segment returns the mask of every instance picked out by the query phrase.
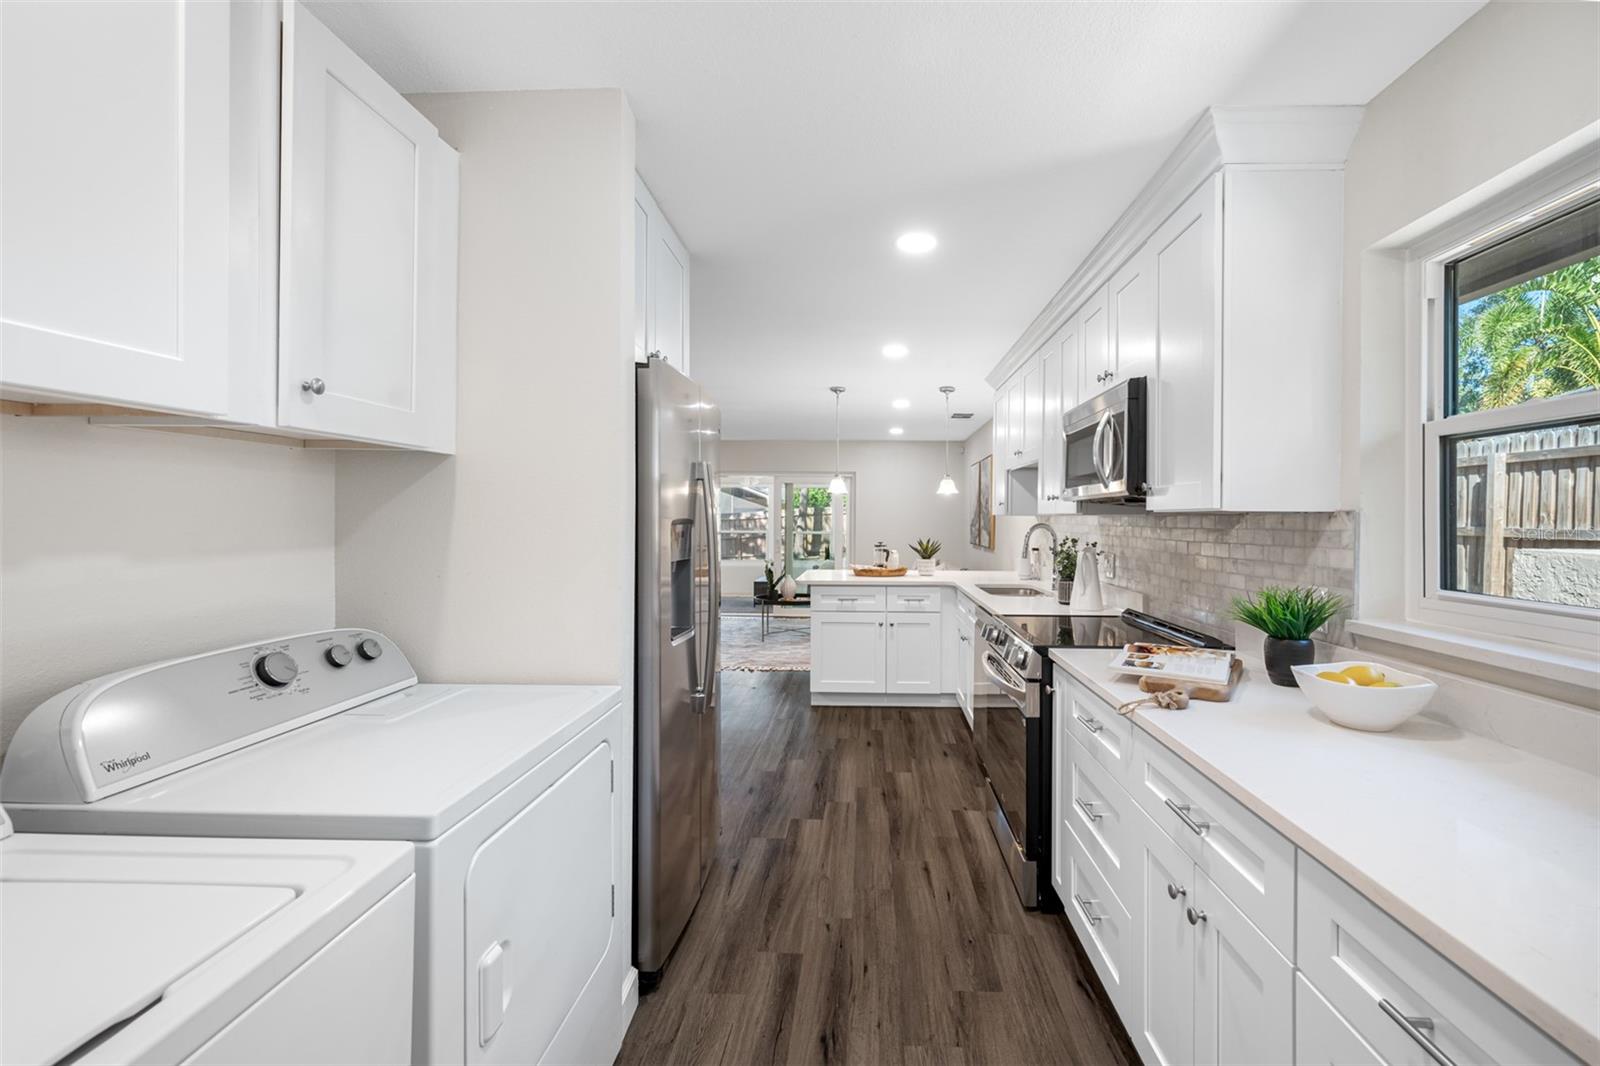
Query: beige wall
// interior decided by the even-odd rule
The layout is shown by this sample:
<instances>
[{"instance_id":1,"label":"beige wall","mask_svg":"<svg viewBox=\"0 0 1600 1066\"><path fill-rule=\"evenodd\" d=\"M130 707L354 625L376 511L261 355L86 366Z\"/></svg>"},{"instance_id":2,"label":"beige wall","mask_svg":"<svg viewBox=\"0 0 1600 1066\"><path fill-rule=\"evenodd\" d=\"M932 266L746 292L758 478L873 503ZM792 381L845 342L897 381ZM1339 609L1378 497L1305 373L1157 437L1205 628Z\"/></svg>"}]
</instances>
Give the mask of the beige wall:
<instances>
[{"instance_id":1,"label":"beige wall","mask_svg":"<svg viewBox=\"0 0 1600 1066\"><path fill-rule=\"evenodd\" d=\"M954 497L941 497L934 492L944 472L944 450L941 444L930 442L847 441L842 444L840 461L846 474L853 474L856 482L852 563L870 561L873 544L880 540L900 552L903 565L913 565L909 542L928 536L944 543L942 557L947 566L960 566L966 543L966 490ZM834 443L819 441L727 441L722 441L720 459L723 473L833 473L835 462ZM949 452L952 468L960 461L960 446L952 443ZM729 595L747 592L728 584ZM962 484L960 472L952 469L958 485Z\"/></svg>"},{"instance_id":2,"label":"beige wall","mask_svg":"<svg viewBox=\"0 0 1600 1066\"><path fill-rule=\"evenodd\" d=\"M82 419L0 417L0 750L29 710L51 694L99 674L232 643L331 626L334 621L334 458L323 452L162 432L91 426Z\"/></svg>"},{"instance_id":3,"label":"beige wall","mask_svg":"<svg viewBox=\"0 0 1600 1066\"><path fill-rule=\"evenodd\" d=\"M340 623L379 628L408 650L423 680L474 682L610 682L632 687L634 373L632 359L633 119L621 91L597 90L424 95L413 100L461 154L458 451L453 457L348 453L337 460L337 602Z\"/></svg>"},{"instance_id":4,"label":"beige wall","mask_svg":"<svg viewBox=\"0 0 1600 1066\"><path fill-rule=\"evenodd\" d=\"M1369 103L1346 167L1344 357L1345 500L1360 507L1363 613L1400 616L1404 583L1400 550L1405 498L1402 434L1413 424L1405 409L1406 342L1403 264L1397 253L1373 247L1434 212L1445 210L1524 161L1600 119L1600 80L1595 59L1600 33L1600 5L1585 3L1489 3Z\"/></svg>"}]
</instances>

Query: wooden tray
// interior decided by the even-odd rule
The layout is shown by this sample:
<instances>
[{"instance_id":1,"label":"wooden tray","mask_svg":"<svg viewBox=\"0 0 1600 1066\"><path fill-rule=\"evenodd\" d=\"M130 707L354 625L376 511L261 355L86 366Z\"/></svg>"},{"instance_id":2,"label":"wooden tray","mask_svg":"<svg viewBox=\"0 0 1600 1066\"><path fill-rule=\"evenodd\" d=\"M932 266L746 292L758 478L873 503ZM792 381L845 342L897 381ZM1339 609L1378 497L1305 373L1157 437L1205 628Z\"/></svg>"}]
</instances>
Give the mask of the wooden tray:
<instances>
[{"instance_id":1,"label":"wooden tray","mask_svg":"<svg viewBox=\"0 0 1600 1066\"><path fill-rule=\"evenodd\" d=\"M907 567L892 568L876 566L854 565L851 569L854 574L859 577L895 577L904 576L908 571Z\"/></svg>"},{"instance_id":2,"label":"wooden tray","mask_svg":"<svg viewBox=\"0 0 1600 1066\"><path fill-rule=\"evenodd\" d=\"M1227 702L1236 690L1242 675L1243 662L1235 655L1226 684L1221 684L1144 676L1139 678L1139 686L1142 692L1155 693L1177 689L1183 689L1191 699L1214 702Z\"/></svg>"}]
</instances>

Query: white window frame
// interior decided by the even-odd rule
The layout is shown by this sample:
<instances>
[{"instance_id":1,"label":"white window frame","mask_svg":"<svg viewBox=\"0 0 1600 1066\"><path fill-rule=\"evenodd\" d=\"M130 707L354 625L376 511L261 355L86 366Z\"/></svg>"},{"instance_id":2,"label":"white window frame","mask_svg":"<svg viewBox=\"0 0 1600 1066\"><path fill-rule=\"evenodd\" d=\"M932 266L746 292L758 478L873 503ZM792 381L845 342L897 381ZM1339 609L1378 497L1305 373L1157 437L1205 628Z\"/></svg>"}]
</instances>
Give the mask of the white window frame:
<instances>
[{"instance_id":1,"label":"white window frame","mask_svg":"<svg viewBox=\"0 0 1600 1066\"><path fill-rule=\"evenodd\" d=\"M1526 425L1591 419L1600 414L1600 396L1591 391L1532 401L1509 408L1448 415L1444 314L1454 312L1444 304L1445 264L1600 197L1593 154L1585 152L1567 164L1505 192L1440 227L1412 248L1407 256L1408 350L1414 354L1407 367L1406 496L1406 606L1408 618L1418 624L1549 643L1592 653L1600 642L1600 610L1456 591L1441 587L1441 441L1448 437L1509 431Z\"/></svg>"}]
</instances>

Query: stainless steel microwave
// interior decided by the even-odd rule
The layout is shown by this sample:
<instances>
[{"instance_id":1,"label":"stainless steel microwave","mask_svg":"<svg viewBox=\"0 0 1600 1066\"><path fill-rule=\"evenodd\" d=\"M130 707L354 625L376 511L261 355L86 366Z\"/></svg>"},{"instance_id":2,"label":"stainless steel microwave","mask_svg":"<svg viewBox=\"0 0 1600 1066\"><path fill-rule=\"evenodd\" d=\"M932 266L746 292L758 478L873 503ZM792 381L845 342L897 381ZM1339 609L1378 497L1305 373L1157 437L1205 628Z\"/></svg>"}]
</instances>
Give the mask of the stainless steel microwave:
<instances>
[{"instance_id":1,"label":"stainless steel microwave","mask_svg":"<svg viewBox=\"0 0 1600 1066\"><path fill-rule=\"evenodd\" d=\"M1067 501L1113 503L1142 503L1148 489L1146 478L1147 440L1147 383L1145 377L1132 377L1064 413L1060 442L1064 457L1062 499Z\"/></svg>"}]
</instances>

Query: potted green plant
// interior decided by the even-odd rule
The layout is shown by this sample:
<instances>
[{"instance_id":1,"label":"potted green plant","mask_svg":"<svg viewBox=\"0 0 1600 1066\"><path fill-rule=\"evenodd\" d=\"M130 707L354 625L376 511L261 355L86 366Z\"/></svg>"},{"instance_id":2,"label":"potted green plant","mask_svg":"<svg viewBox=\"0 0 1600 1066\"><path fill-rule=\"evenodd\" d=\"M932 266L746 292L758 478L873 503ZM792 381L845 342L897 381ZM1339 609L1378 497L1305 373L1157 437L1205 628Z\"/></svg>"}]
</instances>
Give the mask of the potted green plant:
<instances>
[{"instance_id":1,"label":"potted green plant","mask_svg":"<svg viewBox=\"0 0 1600 1066\"><path fill-rule=\"evenodd\" d=\"M918 558L916 569L919 575L930 576L935 573L937 566L937 557L942 547L942 542L928 538L922 538L910 545L913 552Z\"/></svg>"},{"instance_id":2,"label":"potted green plant","mask_svg":"<svg viewBox=\"0 0 1600 1066\"><path fill-rule=\"evenodd\" d=\"M1055 550L1053 564L1057 582L1057 592L1058 602L1070 605L1073 585L1076 576L1080 551L1080 540L1075 537L1067 537L1062 539Z\"/></svg>"},{"instance_id":3,"label":"potted green plant","mask_svg":"<svg viewBox=\"0 0 1600 1066\"><path fill-rule=\"evenodd\" d=\"M1291 667L1311 663L1315 657L1315 646L1311 635L1348 606L1341 598L1325 589L1305 587L1284 587L1268 586L1252 596L1234 599L1231 612L1232 618L1262 631L1265 635L1263 654L1268 675L1278 685L1294 687L1297 683Z\"/></svg>"}]
</instances>

